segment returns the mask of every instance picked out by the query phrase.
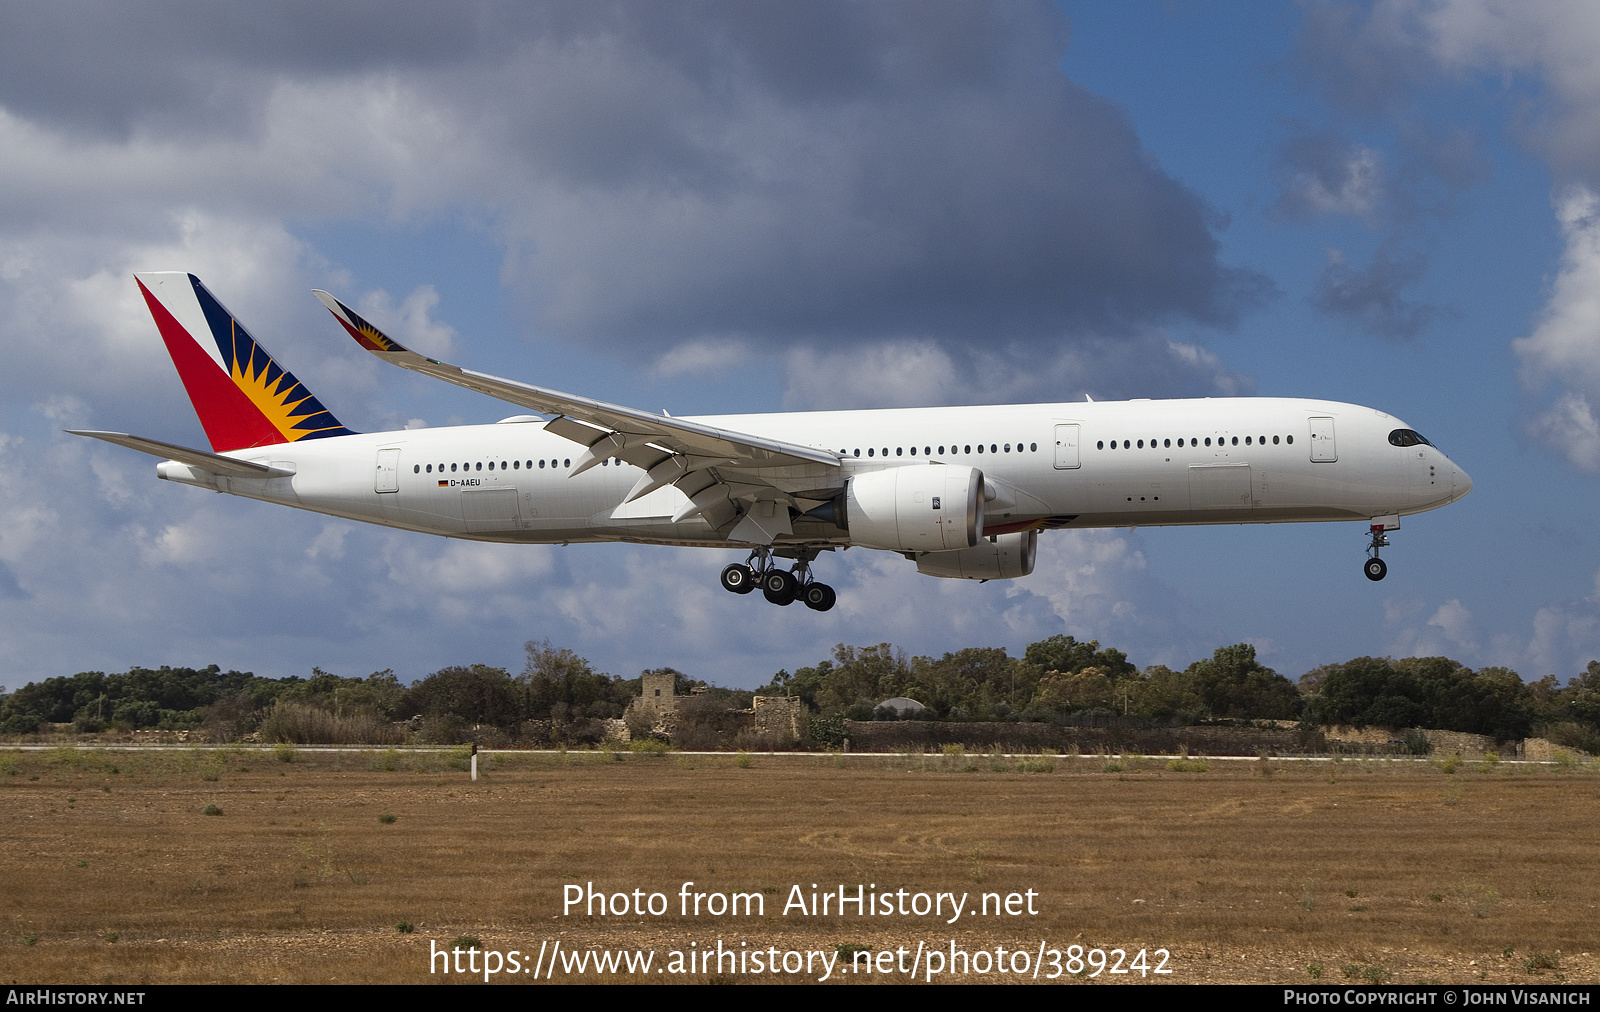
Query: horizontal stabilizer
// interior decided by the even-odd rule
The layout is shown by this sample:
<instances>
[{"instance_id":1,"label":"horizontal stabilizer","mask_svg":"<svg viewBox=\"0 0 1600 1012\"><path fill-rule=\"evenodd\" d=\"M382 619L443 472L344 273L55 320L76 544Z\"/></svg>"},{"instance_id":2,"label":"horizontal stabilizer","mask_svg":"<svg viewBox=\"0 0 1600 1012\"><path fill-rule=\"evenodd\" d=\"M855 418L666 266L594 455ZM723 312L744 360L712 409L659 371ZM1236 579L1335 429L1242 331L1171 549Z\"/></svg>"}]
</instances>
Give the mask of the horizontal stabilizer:
<instances>
[{"instance_id":1,"label":"horizontal stabilizer","mask_svg":"<svg viewBox=\"0 0 1600 1012\"><path fill-rule=\"evenodd\" d=\"M94 438L126 447L164 459L170 459L220 475L247 478L267 478L293 476L293 471L146 438L123 433L87 430L65 430L70 434Z\"/></svg>"}]
</instances>

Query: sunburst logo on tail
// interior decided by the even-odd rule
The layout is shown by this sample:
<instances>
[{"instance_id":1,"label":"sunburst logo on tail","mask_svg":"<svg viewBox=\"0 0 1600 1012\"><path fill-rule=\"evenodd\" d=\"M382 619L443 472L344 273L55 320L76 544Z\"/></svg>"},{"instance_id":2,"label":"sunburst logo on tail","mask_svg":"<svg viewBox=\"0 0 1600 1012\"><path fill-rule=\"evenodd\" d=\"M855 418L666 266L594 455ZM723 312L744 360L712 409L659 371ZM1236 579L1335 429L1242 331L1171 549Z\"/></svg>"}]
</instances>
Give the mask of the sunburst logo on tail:
<instances>
[{"instance_id":1,"label":"sunburst logo on tail","mask_svg":"<svg viewBox=\"0 0 1600 1012\"><path fill-rule=\"evenodd\" d=\"M196 279L195 291L231 380L286 442L351 434L293 374L279 366L234 317Z\"/></svg>"}]
</instances>

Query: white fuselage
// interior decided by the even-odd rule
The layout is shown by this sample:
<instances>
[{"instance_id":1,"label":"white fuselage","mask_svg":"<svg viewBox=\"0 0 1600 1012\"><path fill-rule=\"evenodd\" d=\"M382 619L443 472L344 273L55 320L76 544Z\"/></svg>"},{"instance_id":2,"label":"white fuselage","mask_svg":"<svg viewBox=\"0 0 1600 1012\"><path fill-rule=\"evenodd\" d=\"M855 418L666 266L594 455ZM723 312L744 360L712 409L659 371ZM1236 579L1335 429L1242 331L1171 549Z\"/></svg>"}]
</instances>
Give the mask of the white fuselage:
<instances>
[{"instance_id":1,"label":"white fuselage","mask_svg":"<svg viewBox=\"0 0 1600 1012\"><path fill-rule=\"evenodd\" d=\"M691 420L840 454L845 475L933 461L977 468L986 477L986 531L1019 530L1031 525L1086 527L1363 520L1417 513L1453 502L1472 488L1467 474L1431 444L1393 445L1388 435L1406 424L1375 409L1334 402L1273 397L809 412L706 417ZM294 472L289 477L228 478L170 461L159 466L163 478L356 520L439 535L489 541L546 543L626 540L652 543L738 547L699 517L674 524L671 519L687 500L670 484L623 506L642 471L615 458L573 477L570 466L584 448L528 421L352 435L234 451L226 455ZM850 544L848 533L827 523L796 516L793 542Z\"/></svg>"}]
</instances>

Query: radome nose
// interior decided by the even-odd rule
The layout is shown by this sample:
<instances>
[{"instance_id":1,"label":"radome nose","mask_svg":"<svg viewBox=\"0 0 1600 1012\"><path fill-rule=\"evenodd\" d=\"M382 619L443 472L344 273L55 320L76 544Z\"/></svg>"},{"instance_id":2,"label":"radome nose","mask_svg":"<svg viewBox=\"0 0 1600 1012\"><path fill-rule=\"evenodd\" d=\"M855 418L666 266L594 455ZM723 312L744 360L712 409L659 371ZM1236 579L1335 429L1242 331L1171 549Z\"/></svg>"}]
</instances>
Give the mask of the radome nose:
<instances>
[{"instance_id":1,"label":"radome nose","mask_svg":"<svg viewBox=\"0 0 1600 1012\"><path fill-rule=\"evenodd\" d=\"M1452 465L1452 492L1453 500L1462 498L1473 489L1473 481L1461 467Z\"/></svg>"}]
</instances>

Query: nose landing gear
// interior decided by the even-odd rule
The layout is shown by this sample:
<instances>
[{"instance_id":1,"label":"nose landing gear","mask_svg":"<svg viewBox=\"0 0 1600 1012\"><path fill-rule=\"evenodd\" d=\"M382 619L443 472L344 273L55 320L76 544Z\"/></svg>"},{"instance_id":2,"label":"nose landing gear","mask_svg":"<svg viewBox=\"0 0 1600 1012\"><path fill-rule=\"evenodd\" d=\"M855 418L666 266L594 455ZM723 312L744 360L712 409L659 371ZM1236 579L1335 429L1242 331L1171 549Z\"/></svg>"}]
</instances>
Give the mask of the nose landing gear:
<instances>
[{"instance_id":1,"label":"nose landing gear","mask_svg":"<svg viewBox=\"0 0 1600 1012\"><path fill-rule=\"evenodd\" d=\"M729 565L722 570L720 581L725 590L738 594L747 594L759 587L768 602L780 606L786 606L799 600L814 611L825 612L833 608L837 599L835 591L829 586L813 580L808 566L817 553L815 549L803 546L795 550L796 565L789 571L780 570L774 563L771 550L765 547L754 549L746 563Z\"/></svg>"},{"instance_id":2,"label":"nose landing gear","mask_svg":"<svg viewBox=\"0 0 1600 1012\"><path fill-rule=\"evenodd\" d=\"M1383 580L1387 573L1387 565L1379 556L1380 549L1391 545L1385 533L1386 525L1381 522L1374 522L1370 527L1370 540L1367 550L1368 558L1364 565L1364 574L1371 581L1377 582Z\"/></svg>"}]
</instances>

